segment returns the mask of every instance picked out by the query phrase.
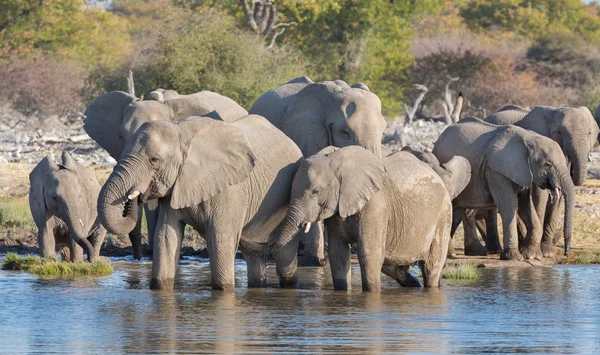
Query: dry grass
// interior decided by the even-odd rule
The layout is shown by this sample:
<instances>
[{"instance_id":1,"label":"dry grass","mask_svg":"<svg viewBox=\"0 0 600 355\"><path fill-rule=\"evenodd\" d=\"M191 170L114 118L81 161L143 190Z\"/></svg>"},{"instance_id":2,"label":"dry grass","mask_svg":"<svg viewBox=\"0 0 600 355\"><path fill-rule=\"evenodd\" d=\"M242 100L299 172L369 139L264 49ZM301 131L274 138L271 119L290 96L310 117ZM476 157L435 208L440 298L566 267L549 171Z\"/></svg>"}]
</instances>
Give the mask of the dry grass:
<instances>
[{"instance_id":1,"label":"dry grass","mask_svg":"<svg viewBox=\"0 0 600 355\"><path fill-rule=\"evenodd\" d=\"M22 257L14 253L7 253L4 259L2 266L2 270L22 270L33 274L47 276L65 276L80 275L97 276L108 275L112 273L113 269L109 260L105 258L101 258L91 263L85 262L62 262L52 258L41 258L29 255Z\"/></svg>"}]
</instances>

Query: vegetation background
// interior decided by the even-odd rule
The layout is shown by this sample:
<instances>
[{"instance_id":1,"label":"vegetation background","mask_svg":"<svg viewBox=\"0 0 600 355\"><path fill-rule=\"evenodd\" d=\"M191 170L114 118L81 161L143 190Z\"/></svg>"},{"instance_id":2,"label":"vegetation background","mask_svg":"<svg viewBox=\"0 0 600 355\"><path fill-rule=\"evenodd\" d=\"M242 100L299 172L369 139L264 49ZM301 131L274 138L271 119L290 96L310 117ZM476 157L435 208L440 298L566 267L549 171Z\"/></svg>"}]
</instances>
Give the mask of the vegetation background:
<instances>
[{"instance_id":1,"label":"vegetation background","mask_svg":"<svg viewBox=\"0 0 600 355\"><path fill-rule=\"evenodd\" d=\"M133 70L138 97L157 87L173 89L185 94L207 89L226 95L248 108L261 93L299 75L308 75L314 80L341 78L349 82L364 82L382 98L384 113L389 117L403 115L403 103L410 104L419 93L413 84L424 84L429 90L419 110L420 116L437 117L443 116L443 95L447 84L453 92L462 90L469 101L469 108L480 117L509 103L521 105L587 105L592 111L600 101L600 7L596 2L573 0L194 0L0 0L0 104L27 114L76 115L94 97L112 90L125 90L127 70Z\"/></svg>"}]
</instances>

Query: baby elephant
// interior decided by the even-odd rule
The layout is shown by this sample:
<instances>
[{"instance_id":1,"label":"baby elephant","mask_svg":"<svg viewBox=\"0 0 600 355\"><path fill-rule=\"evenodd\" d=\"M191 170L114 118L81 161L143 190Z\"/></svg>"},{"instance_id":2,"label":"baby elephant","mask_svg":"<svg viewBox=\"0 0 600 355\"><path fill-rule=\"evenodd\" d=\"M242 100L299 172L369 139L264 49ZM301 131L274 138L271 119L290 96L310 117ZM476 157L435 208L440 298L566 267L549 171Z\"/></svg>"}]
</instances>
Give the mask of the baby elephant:
<instances>
[{"instance_id":1,"label":"baby elephant","mask_svg":"<svg viewBox=\"0 0 600 355\"><path fill-rule=\"evenodd\" d=\"M34 169L29 175L30 181L29 203L33 218L38 228L38 240L41 257L50 257L54 255L56 246L61 246L61 253L64 260L77 261L83 259L83 247L90 261L98 257L107 231L101 225L97 217L96 203L100 189L100 185L91 169L77 164L67 152L63 152L61 166L55 163L53 153L46 156Z\"/></svg>"},{"instance_id":2,"label":"baby elephant","mask_svg":"<svg viewBox=\"0 0 600 355\"><path fill-rule=\"evenodd\" d=\"M308 226L317 220L325 220L329 241L329 255L334 288L338 290L348 290L350 286L350 245L356 243L361 271L363 291L378 291L380 287L380 272L394 278L401 286L420 286L420 282L409 273L410 267L418 262L422 270L424 285L428 287L439 287L441 273L444 266L450 233L452 214L451 200L441 179L429 166L407 152L398 152L380 159L358 145L340 148L328 147L303 162L294 178L291 201L287 218L294 220L298 226Z\"/></svg>"}]
</instances>

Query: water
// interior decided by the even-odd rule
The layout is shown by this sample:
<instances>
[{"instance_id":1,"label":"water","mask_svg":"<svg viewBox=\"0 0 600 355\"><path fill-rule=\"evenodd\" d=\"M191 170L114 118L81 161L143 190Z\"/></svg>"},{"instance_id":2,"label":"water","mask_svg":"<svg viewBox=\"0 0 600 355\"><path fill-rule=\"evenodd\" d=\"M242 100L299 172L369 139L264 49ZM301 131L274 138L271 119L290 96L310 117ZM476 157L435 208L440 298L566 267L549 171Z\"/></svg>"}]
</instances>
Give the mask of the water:
<instances>
[{"instance_id":1,"label":"water","mask_svg":"<svg viewBox=\"0 0 600 355\"><path fill-rule=\"evenodd\" d=\"M600 266L557 266L552 268L500 269L484 270L482 279L475 281L444 281L441 289L401 289L392 280L382 276L383 289L380 294L361 293L359 268L353 267L353 292L333 292L328 268L302 268L300 276L302 282L298 290L277 289L274 268L268 270L272 288L247 290L244 261L236 263L236 292L232 294L211 291L208 262L188 263L180 268L175 292L149 291L151 263L114 262L115 273L106 277L81 277L69 280L45 280L23 273L0 271L0 353L88 354L93 353L271 353L284 354L307 353L403 353L466 354L498 353L507 354L600 354Z\"/></svg>"}]
</instances>

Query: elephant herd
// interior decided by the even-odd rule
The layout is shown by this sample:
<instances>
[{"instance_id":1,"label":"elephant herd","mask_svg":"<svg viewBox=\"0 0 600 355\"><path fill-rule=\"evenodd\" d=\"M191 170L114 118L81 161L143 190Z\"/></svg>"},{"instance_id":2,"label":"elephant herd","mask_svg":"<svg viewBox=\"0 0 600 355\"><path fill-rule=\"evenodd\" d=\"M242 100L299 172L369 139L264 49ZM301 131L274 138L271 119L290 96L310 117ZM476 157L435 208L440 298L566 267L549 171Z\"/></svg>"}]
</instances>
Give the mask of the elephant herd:
<instances>
[{"instance_id":1,"label":"elephant herd","mask_svg":"<svg viewBox=\"0 0 600 355\"><path fill-rule=\"evenodd\" d=\"M234 288L234 258L239 247L247 263L248 287L266 287L266 258L272 255L281 287L296 287L299 243L304 243L304 265L321 266L325 260L325 241L335 290L350 289L350 248L355 245L361 272L362 288L366 291L378 291L382 272L404 286L420 286L422 282L410 273L412 266L419 264L425 287L438 287L447 256L455 254L451 237L461 221L465 228L465 255L482 255L501 252L501 259L540 258L553 255L562 218L565 250L568 254L573 225L574 185L582 184L587 168L587 159L600 131L589 109L537 107L531 111L510 105L482 121L469 116L450 126L440 136L431 153L415 151L407 147L395 153L380 144L385 124L379 98L360 82L351 86L341 80L317 82L301 76L265 93L247 111L231 99L208 90L185 96L171 90L156 89L143 99L118 91L103 95L87 106L83 129L118 162L102 188L91 170L76 163L66 151L58 165L51 153L31 171L30 207L36 223L41 256L51 256L58 246L63 259L79 260L85 251L90 261L98 257L106 232L130 237L135 258L142 258L141 219L145 210L152 257L151 289L173 289L185 225L190 225L207 241L213 289L230 290ZM503 249L498 241L497 212L502 216ZM482 246L477 236L478 227L487 245ZM461 104L457 104L453 115L460 117Z\"/></svg>"}]
</instances>

